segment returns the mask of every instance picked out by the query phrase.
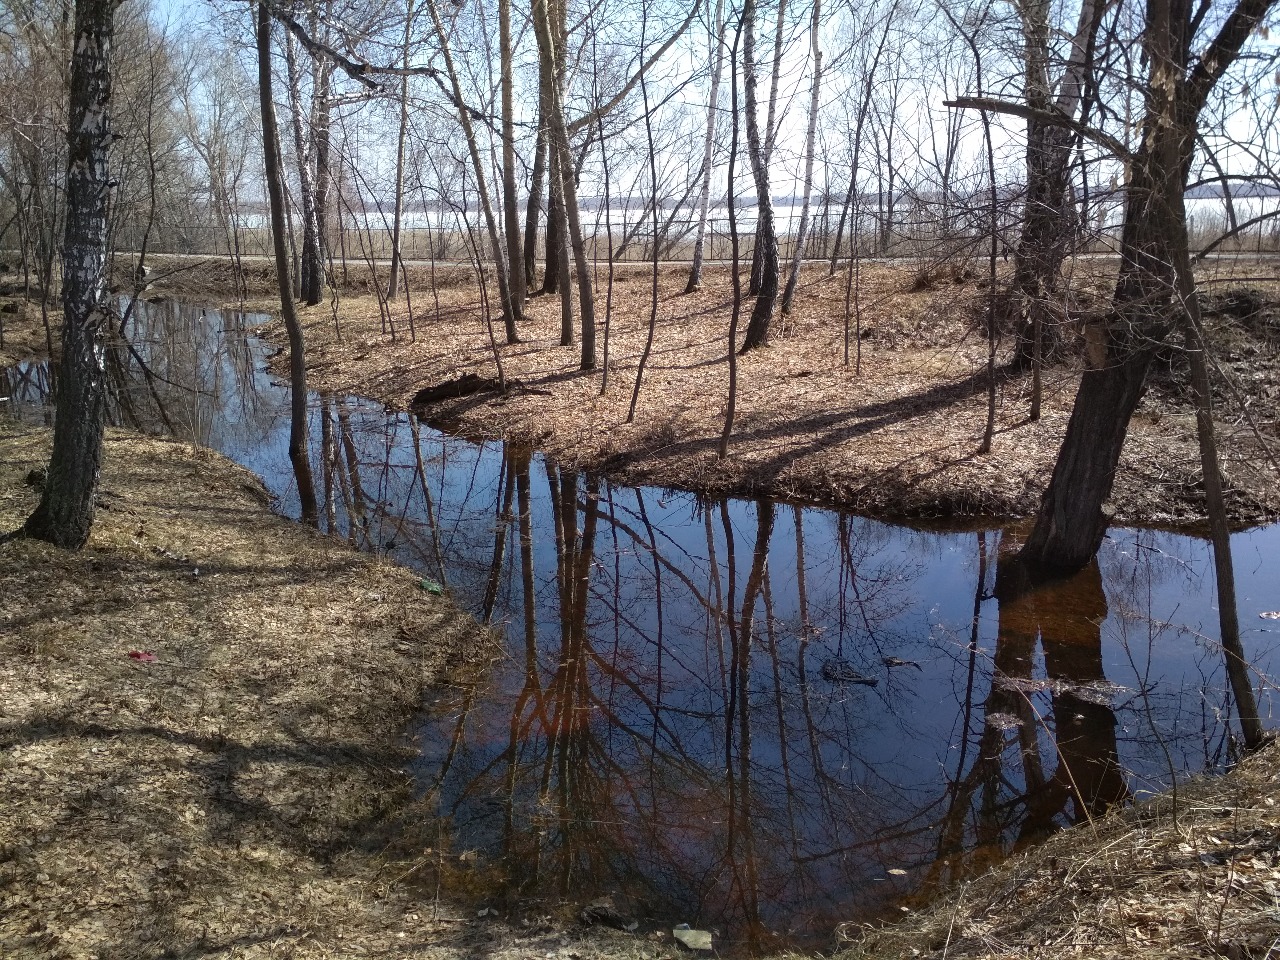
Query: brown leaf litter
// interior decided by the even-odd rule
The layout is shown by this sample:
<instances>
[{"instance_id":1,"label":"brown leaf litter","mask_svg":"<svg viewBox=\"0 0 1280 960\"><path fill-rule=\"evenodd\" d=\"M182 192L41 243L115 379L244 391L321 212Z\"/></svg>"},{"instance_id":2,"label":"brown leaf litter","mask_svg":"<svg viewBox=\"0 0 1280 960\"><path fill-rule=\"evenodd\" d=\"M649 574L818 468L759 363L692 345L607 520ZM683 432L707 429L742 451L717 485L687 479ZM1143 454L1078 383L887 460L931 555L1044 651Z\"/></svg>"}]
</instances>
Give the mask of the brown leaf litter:
<instances>
[{"instance_id":1,"label":"brown leaf litter","mask_svg":"<svg viewBox=\"0 0 1280 960\"><path fill-rule=\"evenodd\" d=\"M843 933L852 943L839 960L917 957L984 958L1180 958L1221 957L1233 960L1271 960L1280 955L1280 749L1273 743L1224 777L1200 779L1094 822L1059 833L1045 843L915 911L904 907L902 920L888 927L848 927Z\"/></svg>"}]
</instances>

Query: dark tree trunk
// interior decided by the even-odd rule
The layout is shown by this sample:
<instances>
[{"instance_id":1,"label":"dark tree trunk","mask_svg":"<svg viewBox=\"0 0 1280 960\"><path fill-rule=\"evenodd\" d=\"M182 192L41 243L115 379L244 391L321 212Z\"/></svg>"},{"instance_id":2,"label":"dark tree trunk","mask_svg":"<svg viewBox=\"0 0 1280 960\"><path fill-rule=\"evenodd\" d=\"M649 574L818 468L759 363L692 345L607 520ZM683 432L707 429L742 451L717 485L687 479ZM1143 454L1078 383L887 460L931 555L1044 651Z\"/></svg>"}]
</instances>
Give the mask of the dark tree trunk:
<instances>
[{"instance_id":1,"label":"dark tree trunk","mask_svg":"<svg viewBox=\"0 0 1280 960\"><path fill-rule=\"evenodd\" d=\"M282 313L290 346L291 421L289 453L297 484L303 521L318 526L318 509L308 452L308 420L304 338L290 290L290 272L287 245L279 137L273 101L270 54L271 14L265 1L258 4L257 45L264 151L264 164L270 204L275 259Z\"/></svg>"},{"instance_id":2,"label":"dark tree trunk","mask_svg":"<svg viewBox=\"0 0 1280 960\"><path fill-rule=\"evenodd\" d=\"M545 112L541 112L535 148L534 164L531 174L524 229L524 275L527 291L532 292L536 285L536 245L543 193L543 184L546 177L547 155L548 154Z\"/></svg>"},{"instance_id":3,"label":"dark tree trunk","mask_svg":"<svg viewBox=\"0 0 1280 960\"><path fill-rule=\"evenodd\" d=\"M561 271L562 262L567 265L567 255L561 180L559 173L559 159L552 144L548 162L549 199L545 235L545 267L541 292L552 296L560 291ZM572 343L572 334L569 335L568 343ZM548 132L548 141L552 139Z\"/></svg>"},{"instance_id":4,"label":"dark tree trunk","mask_svg":"<svg viewBox=\"0 0 1280 960\"><path fill-rule=\"evenodd\" d=\"M1079 231L1068 191L1070 159L1077 137L1066 128L1047 124L1041 119L1028 120L1026 157L1028 193L1021 234L1015 254L1014 287L1022 303L1022 321L1016 335L1014 364L1022 368L1035 367L1036 375L1032 403L1032 419L1038 419L1040 402L1039 365L1058 359L1067 340L1046 307L1057 290L1057 279L1071 239ZM1022 5L1026 71L1025 94L1027 105L1037 111L1073 117L1083 107L1085 120L1094 94L1088 82L1097 33L1108 5L1097 0L1086 0L1082 3L1070 54L1059 83L1056 101L1051 94L1055 85L1050 76L1050 8L1047 0L1035 0Z\"/></svg>"},{"instance_id":5,"label":"dark tree trunk","mask_svg":"<svg viewBox=\"0 0 1280 960\"><path fill-rule=\"evenodd\" d=\"M105 270L110 182L108 154L112 137L110 129L111 70L114 0L75 0L75 39L70 66L67 198L63 261L63 346L52 455L41 501L24 526L25 534L66 549L80 549L87 541L94 518L94 499L100 473L105 410L105 376L102 339L107 315Z\"/></svg>"},{"instance_id":6,"label":"dark tree trunk","mask_svg":"<svg viewBox=\"0 0 1280 960\"><path fill-rule=\"evenodd\" d=\"M1129 421L1141 396L1146 373L1154 351L1148 348L1098 369L1090 369L1084 374L1055 468L1031 534L1019 557L1036 576L1073 572L1083 567L1097 552L1111 519L1105 505L1111 492Z\"/></svg>"},{"instance_id":7,"label":"dark tree trunk","mask_svg":"<svg viewBox=\"0 0 1280 960\"><path fill-rule=\"evenodd\" d=\"M1061 354L1065 341L1059 326L1053 322L1047 307L1057 288L1057 279L1072 231L1067 194L1068 168L1073 139L1070 131L1033 121L1028 128L1027 168L1028 192L1022 228L1015 254L1014 286L1022 305L1022 318L1016 334L1014 362L1019 369L1030 369L1035 361L1050 362Z\"/></svg>"},{"instance_id":8,"label":"dark tree trunk","mask_svg":"<svg viewBox=\"0 0 1280 960\"><path fill-rule=\"evenodd\" d=\"M1121 264L1109 319L1086 332L1092 367L1083 376L1057 462L1031 534L1018 557L1033 577L1078 571L1096 554L1109 522L1103 506L1110 495L1128 424L1142 393L1146 372L1156 349L1164 343L1180 310L1174 264L1187 261L1183 194L1190 167L1198 113L1203 103L1186 85L1166 78L1185 76L1189 54L1189 8L1186 0L1150 0L1145 45L1152 77L1167 80L1150 84L1141 147L1133 158L1121 248Z\"/></svg>"},{"instance_id":9,"label":"dark tree trunk","mask_svg":"<svg viewBox=\"0 0 1280 960\"><path fill-rule=\"evenodd\" d=\"M510 0L501 0L499 5L502 121L502 180L505 236L509 267L510 308L516 313L516 323L524 320L524 307L527 285L518 206L515 139L515 118L513 102L513 72Z\"/></svg>"}]
</instances>

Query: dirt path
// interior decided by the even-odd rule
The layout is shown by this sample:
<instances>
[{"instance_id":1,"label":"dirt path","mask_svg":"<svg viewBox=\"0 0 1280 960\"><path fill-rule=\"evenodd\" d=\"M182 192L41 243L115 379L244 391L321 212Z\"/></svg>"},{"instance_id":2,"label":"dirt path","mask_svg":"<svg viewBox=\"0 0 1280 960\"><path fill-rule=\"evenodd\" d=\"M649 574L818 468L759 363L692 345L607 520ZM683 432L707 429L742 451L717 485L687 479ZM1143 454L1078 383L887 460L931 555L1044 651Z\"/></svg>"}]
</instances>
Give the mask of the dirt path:
<instances>
[{"instance_id":1,"label":"dirt path","mask_svg":"<svg viewBox=\"0 0 1280 960\"><path fill-rule=\"evenodd\" d=\"M682 296L683 272L671 268L661 278L657 333L633 424L627 414L647 331L649 280L633 269L614 283L608 387L601 393L602 371L580 372L576 347L559 346L559 302L546 297L531 300L520 344L499 348L509 388L434 403L422 412L448 431L531 443L560 461L630 481L715 493L760 494L830 505L884 518L1023 517L1034 514L1060 445L1079 377L1071 364L1047 373L1044 416L1036 423L1028 422L1029 377L1001 376L998 389L996 434L991 455L976 455L987 412L986 342L975 330L987 296L971 280L942 277L922 284L912 268L875 266L865 269L860 297L862 337L852 328L850 366L843 363L846 288L842 277L809 279L802 287L794 316L781 321L772 345L739 360L740 397L729 459L715 453L726 407L728 292L726 271L713 271L701 293ZM472 287L458 282L384 310L367 294L303 311L311 388L363 394L400 409L411 406L416 392L469 373L492 379L496 372L487 329ZM1133 421L1111 504L1120 523L1185 525L1201 519L1198 455L1192 411L1175 383L1172 392L1152 389ZM1278 485L1243 420L1222 425L1226 472L1234 486L1231 508L1240 523L1260 522L1279 508ZM1276 350L1253 339L1255 416L1275 429ZM1106 291L1106 276L1078 286L1081 312L1096 308ZM279 324L266 328L267 338L284 345Z\"/></svg>"}]
</instances>

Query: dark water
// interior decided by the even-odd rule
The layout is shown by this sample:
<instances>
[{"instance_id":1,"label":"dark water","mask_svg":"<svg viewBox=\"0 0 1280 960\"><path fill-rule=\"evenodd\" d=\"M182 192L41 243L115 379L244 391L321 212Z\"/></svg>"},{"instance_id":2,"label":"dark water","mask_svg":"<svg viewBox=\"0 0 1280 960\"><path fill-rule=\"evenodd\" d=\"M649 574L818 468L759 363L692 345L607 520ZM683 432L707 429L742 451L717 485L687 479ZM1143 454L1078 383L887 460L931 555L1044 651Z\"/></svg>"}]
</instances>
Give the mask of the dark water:
<instances>
[{"instance_id":1,"label":"dark water","mask_svg":"<svg viewBox=\"0 0 1280 960\"><path fill-rule=\"evenodd\" d=\"M895 914L935 889L1065 825L1204 769L1220 769L1234 757L1233 708L1224 678L1207 544L1159 531L1113 529L1097 564L1070 582L1003 605L988 596L1001 558L1002 531L923 532L826 510L623 486L562 469L527 450L455 439L363 399L312 399L313 456L323 485L322 525L363 549L385 553L444 584L461 604L505 633L506 652L490 665L460 671L453 685L431 691L413 732L422 753L414 774L439 811L441 881L455 896L488 889L491 904L528 916L606 896L643 930L683 922L717 931L720 948L739 952L772 945L822 946L839 923ZM245 335L258 318L160 304L143 310L130 333L136 354L112 351L115 422L177 433L221 450L262 475L288 515L298 514L287 450L288 395L263 372L264 347ZM1233 538L1245 642L1265 719L1273 709L1276 622L1259 615L1280 608L1275 569L1280 527L1244 532ZM48 369L29 365L0 373L0 393L23 418L42 419Z\"/></svg>"}]
</instances>

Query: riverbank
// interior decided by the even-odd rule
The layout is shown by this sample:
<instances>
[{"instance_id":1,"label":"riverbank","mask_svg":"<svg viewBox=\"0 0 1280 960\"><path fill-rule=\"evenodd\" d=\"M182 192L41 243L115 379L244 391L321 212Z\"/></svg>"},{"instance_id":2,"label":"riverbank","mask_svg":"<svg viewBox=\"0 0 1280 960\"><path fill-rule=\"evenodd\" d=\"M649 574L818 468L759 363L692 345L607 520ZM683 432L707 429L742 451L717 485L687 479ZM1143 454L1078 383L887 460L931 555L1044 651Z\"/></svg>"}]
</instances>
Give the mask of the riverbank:
<instances>
[{"instance_id":1,"label":"riverbank","mask_svg":"<svg viewBox=\"0 0 1280 960\"><path fill-rule=\"evenodd\" d=\"M504 960L535 956L569 960L671 960L682 952L662 931L643 936L582 926L552 904L501 917L475 915L484 880L430 823L401 772L410 755L401 733L422 685L459 656L484 659L490 644L473 623L407 573L270 514L256 480L220 457L186 445L113 431L108 434L99 518L88 548L74 555L22 540L0 547L0 952L13 959L225 955L309 958L378 955L456 960L481 953ZM1202 781L1071 830L932 901L909 904L896 926L846 927L845 957L1271 956L1280 940L1280 760L1274 745L1222 778ZM0 527L16 526L37 498L24 478L47 458L47 431L0 422ZM468 891L461 902L449 899L450 886Z\"/></svg>"},{"instance_id":2,"label":"riverbank","mask_svg":"<svg viewBox=\"0 0 1280 960\"><path fill-rule=\"evenodd\" d=\"M1057 834L1046 842L916 909L904 908L901 922L885 927L851 926L843 932L853 941L840 960L884 960L909 957L990 958L1056 958L1078 956L1100 959L1211 957L1269 960L1280 952L1280 750L1274 742L1223 777L1198 779L1175 790Z\"/></svg>"},{"instance_id":3,"label":"riverbank","mask_svg":"<svg viewBox=\"0 0 1280 960\"><path fill-rule=\"evenodd\" d=\"M326 957L397 950L407 942L462 948L477 931L427 916L457 916L448 906L421 902L421 891L395 882L431 844L416 831L425 820L402 770L413 753L402 732L420 701L421 687L454 662L492 655L489 636L447 600L422 590L415 576L274 515L256 478L220 456L185 444L108 431L97 521L88 547L73 554L21 539L0 547L0 953L9 958L205 955ZM39 494L29 473L48 461L49 432L0 421L0 530L14 529L33 508Z\"/></svg>"},{"instance_id":4,"label":"riverbank","mask_svg":"<svg viewBox=\"0 0 1280 960\"><path fill-rule=\"evenodd\" d=\"M973 516L1005 521L1033 515L1052 469L1079 381L1079 361L1046 370L1042 419L1029 421L1030 375L1001 374L996 399L996 427L991 454L977 455L987 416L986 341L979 331L987 294L968 273L923 275L918 265L867 265L862 271L858 303L851 304L850 361L845 365L846 278L807 275L791 317L778 319L772 345L739 358L739 398L729 458L716 455L729 382L724 340L731 310L728 272L712 268L700 293L683 295L684 270L672 266L661 272L655 338L632 423L627 416L648 330L651 280L640 268L620 272L607 307L602 279L597 312L610 311L609 381L603 392L604 348L598 372L580 372L578 347L560 347L560 308L556 297L531 299L517 345L506 345L496 330L508 391L483 391L417 408L430 420L453 432L533 444L557 461L633 483L675 487L716 494L762 495L827 505L885 519L944 520ZM302 311L310 388L372 397L395 409L410 408L418 391L469 374L491 379L497 374L488 329L473 287L456 281L388 305L366 292ZM1182 374L1170 359L1132 420L1112 500L1117 523L1189 526L1203 520L1195 421ZM1280 382L1273 307L1241 317L1223 309L1210 315L1220 362L1235 382L1221 387L1222 402L1249 401L1252 418L1274 437ZM1280 509L1280 486L1245 417L1224 414L1218 426L1233 519L1241 526L1270 520ZM1110 282L1104 264L1085 265L1098 276L1076 280L1076 314L1101 311ZM278 321L262 331L283 349L287 340ZM1248 275L1251 266L1235 264L1228 269Z\"/></svg>"}]
</instances>

